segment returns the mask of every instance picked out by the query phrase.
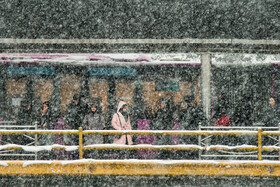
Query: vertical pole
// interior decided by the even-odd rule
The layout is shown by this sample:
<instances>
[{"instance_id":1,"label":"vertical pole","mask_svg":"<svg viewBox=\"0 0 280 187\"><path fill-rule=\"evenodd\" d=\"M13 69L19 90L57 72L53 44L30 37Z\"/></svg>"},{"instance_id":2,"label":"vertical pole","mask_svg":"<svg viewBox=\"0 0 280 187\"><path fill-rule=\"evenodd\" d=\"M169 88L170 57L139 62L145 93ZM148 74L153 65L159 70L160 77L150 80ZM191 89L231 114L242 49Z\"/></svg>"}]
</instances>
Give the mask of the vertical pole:
<instances>
[{"instance_id":1,"label":"vertical pole","mask_svg":"<svg viewBox=\"0 0 280 187\"><path fill-rule=\"evenodd\" d=\"M38 134L35 134L35 146L39 145L38 144ZM38 130L38 121L35 121L35 130ZM39 159L38 158L38 155L36 151L35 153L35 160Z\"/></svg>"},{"instance_id":2,"label":"vertical pole","mask_svg":"<svg viewBox=\"0 0 280 187\"><path fill-rule=\"evenodd\" d=\"M1 108L3 112L2 115L5 114L7 114L8 110L6 109L8 109L7 92L7 70L8 66L2 65L0 67L0 100ZM0 116L3 117L5 116Z\"/></svg>"},{"instance_id":3,"label":"vertical pole","mask_svg":"<svg viewBox=\"0 0 280 187\"><path fill-rule=\"evenodd\" d=\"M206 53L201 55L201 71L202 89L202 97L204 114L208 121L210 121L210 116L211 98L211 55Z\"/></svg>"},{"instance_id":4,"label":"vertical pole","mask_svg":"<svg viewBox=\"0 0 280 187\"><path fill-rule=\"evenodd\" d=\"M262 159L262 129L260 128L258 128L258 160L261 161Z\"/></svg>"},{"instance_id":5,"label":"vertical pole","mask_svg":"<svg viewBox=\"0 0 280 187\"><path fill-rule=\"evenodd\" d=\"M83 159L83 132L82 127L79 127L79 158L82 159Z\"/></svg>"},{"instance_id":6,"label":"vertical pole","mask_svg":"<svg viewBox=\"0 0 280 187\"><path fill-rule=\"evenodd\" d=\"M112 76L107 76L108 87L107 104L107 112L105 122L106 120L106 129L108 129L109 128L111 124L107 123L112 119L111 113L112 114L114 113L116 109L115 106L117 102L116 95L116 78ZM111 143L109 139L110 139L108 135L105 135L104 138L104 142L107 143Z\"/></svg>"},{"instance_id":7,"label":"vertical pole","mask_svg":"<svg viewBox=\"0 0 280 187\"><path fill-rule=\"evenodd\" d=\"M199 135L198 140L199 146L201 146L201 135ZM201 156L202 152L203 151L199 150L199 160L201 160ZM201 123L199 126L199 131L201 131Z\"/></svg>"}]
</instances>

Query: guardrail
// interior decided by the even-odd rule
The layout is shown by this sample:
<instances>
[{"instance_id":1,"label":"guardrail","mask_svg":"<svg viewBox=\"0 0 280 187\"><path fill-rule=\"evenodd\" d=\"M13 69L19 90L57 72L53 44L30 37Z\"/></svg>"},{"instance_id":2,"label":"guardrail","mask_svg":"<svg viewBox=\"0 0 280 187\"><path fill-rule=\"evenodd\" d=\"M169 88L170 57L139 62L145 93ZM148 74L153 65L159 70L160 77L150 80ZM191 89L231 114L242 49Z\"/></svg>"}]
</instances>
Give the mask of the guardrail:
<instances>
[{"instance_id":1,"label":"guardrail","mask_svg":"<svg viewBox=\"0 0 280 187\"><path fill-rule=\"evenodd\" d=\"M280 131L264 131L260 128L256 131L223 131L219 130L213 131L165 131L129 130L120 131L116 130L85 130L84 132L81 126L78 130L0 130L0 135L35 135L50 134L73 135L79 135L79 146L69 146L79 149L79 158L83 160L83 150L101 150L105 149L126 150L196 150L200 151L219 150L225 150L248 151L257 151L258 155L258 160L262 160L262 151L280 151L280 146L262 146L262 136L280 136ZM107 144L97 144L93 145L83 146L83 135L178 135L207 136L211 135L224 136L257 136L258 139L257 146L250 145L234 146L213 145L209 146L189 145L129 145ZM11 145L7 146L2 146L1 150L6 149L28 149L44 147L45 146L30 146ZM66 150L68 146L53 145L50 149L62 150Z\"/></svg>"},{"instance_id":2,"label":"guardrail","mask_svg":"<svg viewBox=\"0 0 280 187\"><path fill-rule=\"evenodd\" d=\"M206 152L199 151L199 159L203 158L216 157L228 158L226 157L235 158L241 158L256 157L257 150L255 150L244 152L237 152L233 150L219 150L214 153L211 154L207 154L207 150ZM209 131L218 130L223 130L232 131L237 130L241 131L248 130L252 131L253 130L257 131L261 127L262 131L275 132L280 131L280 125L279 127L273 126L274 127L260 126L205 126L199 125L199 130L211 130ZM199 145L203 145L205 146L209 145L213 135L203 136L199 136ZM269 137L265 140L267 141L274 142L272 146L271 147L275 146L276 145L280 146L280 140L279 136L275 137L272 135L268 134L265 136ZM263 158L278 158L280 161L280 152L279 150L278 154L268 154L270 155L265 154L264 153ZM243 137L243 143L246 142L251 141L248 139L244 139ZM266 151L267 147L266 148L265 146L263 151ZM222 153L220 154L214 154L216 153Z\"/></svg>"},{"instance_id":3,"label":"guardrail","mask_svg":"<svg viewBox=\"0 0 280 187\"><path fill-rule=\"evenodd\" d=\"M27 125L17 125L17 121L6 121L0 120L0 132L2 128L3 129L33 129L37 130L38 126L38 123L36 122L31 123L33 124ZM37 154L35 151L35 154L15 154L10 152L14 150L9 150L5 151L1 151L0 153L0 156L34 156L36 161L37 158ZM33 140L26 146L31 145L36 145L38 141L38 138L36 134L34 137L33 137L29 135L25 135L25 134L23 135L29 139L29 140ZM2 136L0 133L0 144L2 144Z\"/></svg>"}]
</instances>

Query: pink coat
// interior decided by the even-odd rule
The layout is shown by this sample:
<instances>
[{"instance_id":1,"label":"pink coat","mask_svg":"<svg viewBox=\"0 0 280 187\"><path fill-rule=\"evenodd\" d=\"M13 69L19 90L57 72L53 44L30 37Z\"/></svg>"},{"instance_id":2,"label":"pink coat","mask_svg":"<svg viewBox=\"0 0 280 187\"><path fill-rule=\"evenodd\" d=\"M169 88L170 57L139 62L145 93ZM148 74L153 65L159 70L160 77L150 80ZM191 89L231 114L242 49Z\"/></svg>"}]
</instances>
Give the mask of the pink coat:
<instances>
[{"instance_id":1,"label":"pink coat","mask_svg":"<svg viewBox=\"0 0 280 187\"><path fill-rule=\"evenodd\" d=\"M124 117L119 111L122 106L127 103L120 101L118 106L117 113L114 114L112 120L112 125L114 129L119 130L132 130L130 120L129 116L127 122L125 122L125 118ZM116 144L126 144L131 145L133 144L132 139L132 135L122 135L119 139L115 138L114 137L113 143ZM121 127L120 121L121 121L122 125ZM120 119L119 118L120 116Z\"/></svg>"}]
</instances>

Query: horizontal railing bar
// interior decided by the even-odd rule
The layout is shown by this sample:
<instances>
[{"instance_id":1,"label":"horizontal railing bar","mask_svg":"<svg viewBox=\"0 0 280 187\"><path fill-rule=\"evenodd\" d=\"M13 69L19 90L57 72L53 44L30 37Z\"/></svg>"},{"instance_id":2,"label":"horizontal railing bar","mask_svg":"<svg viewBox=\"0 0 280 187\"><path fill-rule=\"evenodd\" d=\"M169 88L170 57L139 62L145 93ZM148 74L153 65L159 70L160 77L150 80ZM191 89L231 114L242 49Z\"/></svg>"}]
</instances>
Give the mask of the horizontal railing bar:
<instances>
[{"instance_id":1,"label":"horizontal railing bar","mask_svg":"<svg viewBox=\"0 0 280 187\"><path fill-rule=\"evenodd\" d=\"M262 157L267 158L279 158L279 156L277 155L262 155Z\"/></svg>"},{"instance_id":2,"label":"horizontal railing bar","mask_svg":"<svg viewBox=\"0 0 280 187\"><path fill-rule=\"evenodd\" d=\"M279 129L279 127L263 127L259 126L253 127L245 127L241 126L237 127L231 126L201 126L202 131L204 129L230 129L228 130L233 129L255 129L257 130L258 128L265 129Z\"/></svg>"},{"instance_id":3,"label":"horizontal railing bar","mask_svg":"<svg viewBox=\"0 0 280 187\"><path fill-rule=\"evenodd\" d=\"M209 146L205 146L208 148L205 150L246 150L253 151L257 150L258 147L257 146L249 145L239 145L235 146L219 145L211 145Z\"/></svg>"},{"instance_id":4,"label":"horizontal railing bar","mask_svg":"<svg viewBox=\"0 0 280 187\"><path fill-rule=\"evenodd\" d=\"M20 147L16 146L12 146L10 147L9 147L1 149L2 150L22 150L23 148L19 146Z\"/></svg>"},{"instance_id":5,"label":"horizontal railing bar","mask_svg":"<svg viewBox=\"0 0 280 187\"><path fill-rule=\"evenodd\" d=\"M257 155L201 155L201 157L253 157L257 158L259 156ZM279 156L269 155L262 155L262 157L269 158L279 158Z\"/></svg>"},{"instance_id":6,"label":"horizontal railing bar","mask_svg":"<svg viewBox=\"0 0 280 187\"><path fill-rule=\"evenodd\" d=\"M259 156L257 155L201 155L201 157L253 157L257 158Z\"/></svg>"},{"instance_id":7,"label":"horizontal railing bar","mask_svg":"<svg viewBox=\"0 0 280 187\"><path fill-rule=\"evenodd\" d=\"M6 145L0 146L0 153L3 150L23 150L29 152L36 152L48 150L63 150L70 151L77 150L79 146L74 145L72 146L57 145L35 146L29 146L13 144L9 145L10 144ZM68 149L70 150L67 150Z\"/></svg>"},{"instance_id":8,"label":"horizontal railing bar","mask_svg":"<svg viewBox=\"0 0 280 187\"><path fill-rule=\"evenodd\" d=\"M267 136L271 135L272 136L280 136L280 131L264 131L263 130L262 135Z\"/></svg>"},{"instance_id":9,"label":"horizontal railing bar","mask_svg":"<svg viewBox=\"0 0 280 187\"><path fill-rule=\"evenodd\" d=\"M259 148L256 147L248 146L239 146L241 147L235 146L212 146L204 147L196 145L143 145L145 144L139 145L132 145L106 144L95 144L97 145L84 146L83 149L88 150L95 149L102 150L100 149L105 149L130 150L227 150L246 151L255 151Z\"/></svg>"},{"instance_id":10,"label":"horizontal railing bar","mask_svg":"<svg viewBox=\"0 0 280 187\"><path fill-rule=\"evenodd\" d=\"M122 150L226 150L247 151L254 151L258 149L257 147L247 146L212 146L204 147L196 145L143 145L145 144L139 145L131 145L109 144L94 144L96 145L92 145L84 146L83 149L88 150L94 149L103 150L109 149ZM31 146L11 145L3 145L5 146L0 146L0 150L16 150L35 151L37 147L38 151L40 151L49 149L50 150L66 150L67 148L68 147L78 149L78 146L58 146L54 145L50 146Z\"/></svg>"},{"instance_id":11,"label":"horizontal railing bar","mask_svg":"<svg viewBox=\"0 0 280 187\"><path fill-rule=\"evenodd\" d=\"M162 131L158 130L154 131L140 130L126 130L122 131L116 130L87 130L82 132L85 135L95 135L93 134L100 135L150 135L207 135L226 135L224 136L231 135L246 135L253 136L257 135L257 131L171 131L173 130L167 131ZM78 134L78 130L0 130L0 134L53 134L74 134L74 135ZM280 131L264 131L263 130L262 135L266 136L269 135L276 136L280 136Z\"/></svg>"},{"instance_id":12,"label":"horizontal railing bar","mask_svg":"<svg viewBox=\"0 0 280 187\"><path fill-rule=\"evenodd\" d=\"M257 131L146 131L132 130L128 131L108 130L94 130L90 131L83 131L83 134L87 135L88 134L109 135L127 135L131 134L136 135L253 135L257 135ZM0 134L6 134L4 135L11 134L78 134L78 130L0 130Z\"/></svg>"},{"instance_id":13,"label":"horizontal railing bar","mask_svg":"<svg viewBox=\"0 0 280 187\"><path fill-rule=\"evenodd\" d=\"M248 155L255 154L258 152L256 151L245 151L247 152L241 151L243 152L240 151L236 152L238 151L224 150L219 150L217 151L223 154L235 155L233 154L242 155Z\"/></svg>"},{"instance_id":14,"label":"horizontal railing bar","mask_svg":"<svg viewBox=\"0 0 280 187\"><path fill-rule=\"evenodd\" d=\"M255 129L257 130L258 128L265 129L279 129L279 127L268 127L258 126L252 127L238 126L240 127L232 126L201 126L201 129ZM0 124L15 124L18 122L14 121L0 121ZM18 127L23 127L25 126L17 125L11 125L6 127L15 127L20 126ZM65 124L62 122L57 122L57 124ZM35 125L30 125L33 127L35 127ZM1 127L5 127L2 125L0 125Z\"/></svg>"},{"instance_id":15,"label":"horizontal railing bar","mask_svg":"<svg viewBox=\"0 0 280 187\"><path fill-rule=\"evenodd\" d=\"M11 152L9 153L14 152L16 151L12 150L2 150L4 149L0 150L0 153L4 153Z\"/></svg>"},{"instance_id":16,"label":"horizontal railing bar","mask_svg":"<svg viewBox=\"0 0 280 187\"><path fill-rule=\"evenodd\" d=\"M86 150L102 150L106 149L123 150L203 150L207 149L205 147L197 146L168 146L161 145L163 146L153 145L129 145L109 144L105 145L99 144L100 145L84 146L83 149Z\"/></svg>"},{"instance_id":17,"label":"horizontal railing bar","mask_svg":"<svg viewBox=\"0 0 280 187\"><path fill-rule=\"evenodd\" d=\"M0 154L0 156L35 156L35 154Z\"/></svg>"},{"instance_id":18,"label":"horizontal railing bar","mask_svg":"<svg viewBox=\"0 0 280 187\"><path fill-rule=\"evenodd\" d=\"M175 131L169 130L171 131L162 131L158 130L154 131L154 130L149 131L145 130L127 130L123 131L115 130L87 130L82 132L84 133L82 134L89 135L87 134L110 135L246 135L255 136L257 135L257 131Z\"/></svg>"},{"instance_id":19,"label":"horizontal railing bar","mask_svg":"<svg viewBox=\"0 0 280 187\"><path fill-rule=\"evenodd\" d=\"M264 146L262 147L263 151L280 151L280 147L272 146Z\"/></svg>"},{"instance_id":20,"label":"horizontal railing bar","mask_svg":"<svg viewBox=\"0 0 280 187\"><path fill-rule=\"evenodd\" d=\"M0 121L0 124L6 123L7 124L13 124L17 122L15 121Z\"/></svg>"},{"instance_id":21,"label":"horizontal railing bar","mask_svg":"<svg viewBox=\"0 0 280 187\"><path fill-rule=\"evenodd\" d=\"M63 134L76 135L78 134L78 130L0 130L0 134L4 135L13 134L19 134L17 135L24 134Z\"/></svg>"}]
</instances>

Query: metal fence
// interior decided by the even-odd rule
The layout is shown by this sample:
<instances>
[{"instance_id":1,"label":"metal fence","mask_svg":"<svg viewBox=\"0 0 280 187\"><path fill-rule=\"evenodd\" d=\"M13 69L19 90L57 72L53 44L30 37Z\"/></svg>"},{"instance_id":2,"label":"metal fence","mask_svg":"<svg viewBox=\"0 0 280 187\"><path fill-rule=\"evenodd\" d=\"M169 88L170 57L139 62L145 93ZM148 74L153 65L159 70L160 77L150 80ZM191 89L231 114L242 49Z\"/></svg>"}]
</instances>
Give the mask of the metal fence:
<instances>
[{"instance_id":1,"label":"metal fence","mask_svg":"<svg viewBox=\"0 0 280 187\"><path fill-rule=\"evenodd\" d=\"M205 130L214 131L219 130L236 132L234 131L243 131L241 132L250 131L258 131L260 128L262 132L262 136L265 136L266 139L261 142L262 143L263 151L266 151L266 154L262 154L262 158L278 158L280 161L280 152L275 152L278 149L272 150L272 148L277 148L277 146L280 146L280 140L279 136L276 136L277 131L280 131L280 127L267 127L253 126L249 127L241 126L232 127L214 126L203 126L199 125L199 130ZM203 152L199 150L199 159L208 158L258 158L258 150L247 151L245 152L240 152L233 149L229 149L227 150L216 150L214 153L208 150ZM199 141L198 141L200 146L212 146L213 148L213 143L214 135L206 135L204 136L199 136ZM251 135L245 135L238 140L242 139L245 144L249 142L258 145L259 137ZM227 143L231 143L228 138L226 142L222 140L219 140L219 143L223 144ZM234 139L236 142L233 143L241 143ZM271 151L275 151L274 154L271 154ZM236 136L240 136L238 133ZM272 145L267 145L270 143ZM264 147L264 143L266 144Z\"/></svg>"},{"instance_id":2,"label":"metal fence","mask_svg":"<svg viewBox=\"0 0 280 187\"><path fill-rule=\"evenodd\" d=\"M109 150L107 149L115 150L182 150L186 151L189 150L206 151L237 151L250 152L255 151L258 160L263 160L263 151L280 151L280 146L274 145L263 146L262 141L262 137L273 136L280 136L280 131L265 131L261 128L257 128L257 130L215 130L179 131L154 131L126 130L122 131L114 130L85 130L84 132L81 126L78 130L0 130L0 135L28 135L26 136L34 135L53 134L68 135L77 135L79 138L79 145L70 146L56 145L48 146L48 150L69 150L69 146L73 150L79 150L79 158L83 160L83 150ZM83 146L83 136L89 135L156 135L167 135L171 136L175 135L184 136L198 136L199 140L197 145L128 145L106 144L98 144ZM257 140L256 145L237 145L233 146L221 145L209 145L201 143L206 139L202 139L203 136L207 137L220 136L247 136L256 137ZM37 153L38 151L43 150L47 146L36 146L36 143L35 146L7 145L0 146L0 150L24 150L28 151L32 150ZM198 158L201 159L202 157Z\"/></svg>"},{"instance_id":3,"label":"metal fence","mask_svg":"<svg viewBox=\"0 0 280 187\"><path fill-rule=\"evenodd\" d=\"M13 130L18 129L15 131L22 130L30 130L32 129L37 130L38 124L37 122L33 122L32 124L28 125L17 125L17 122L15 121L0 121L0 131L7 129L11 129ZM0 150L0 156L5 156L9 157L10 156L34 156L36 160L37 158L37 152L29 154L17 153L16 154L14 149L8 149L10 150L5 149L7 150ZM38 138L37 134L33 135L23 134L23 136L32 141L30 142L26 145L24 146L30 146L32 145L37 146ZM12 141L9 137L5 142L5 139L4 141L1 132L0 134L0 144L6 144ZM17 135L16 133L15 135Z\"/></svg>"}]
</instances>

